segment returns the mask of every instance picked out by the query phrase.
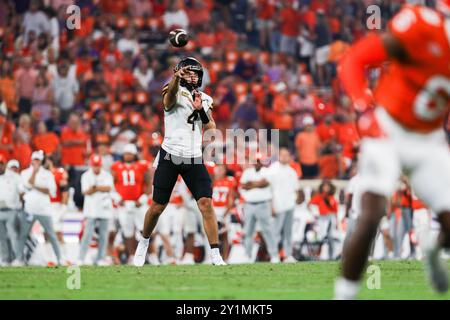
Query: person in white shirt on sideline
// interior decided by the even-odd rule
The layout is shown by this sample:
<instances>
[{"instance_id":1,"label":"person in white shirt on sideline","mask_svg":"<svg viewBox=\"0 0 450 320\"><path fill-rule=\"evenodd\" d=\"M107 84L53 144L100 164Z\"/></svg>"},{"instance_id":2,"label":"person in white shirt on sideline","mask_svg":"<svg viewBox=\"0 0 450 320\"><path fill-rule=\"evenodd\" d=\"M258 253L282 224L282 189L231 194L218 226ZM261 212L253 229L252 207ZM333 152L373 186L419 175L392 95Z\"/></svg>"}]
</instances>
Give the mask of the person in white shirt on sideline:
<instances>
[{"instance_id":1,"label":"person in white shirt on sideline","mask_svg":"<svg viewBox=\"0 0 450 320\"><path fill-rule=\"evenodd\" d=\"M50 241L56 257L58 266L61 264L61 256L59 244L56 234L53 227L53 223L51 218L50 201L50 197L56 196L56 184L53 174L48 170L43 167L45 156L44 151L41 150L32 152L31 165L21 173L22 183L25 189L24 202L24 212L21 214L20 221L21 226L17 250L17 258L13 263L14 266L19 266L24 264L24 259L23 250L25 246L26 240L35 221L39 221L47 234Z\"/></svg>"},{"instance_id":2,"label":"person in white shirt on sideline","mask_svg":"<svg viewBox=\"0 0 450 320\"><path fill-rule=\"evenodd\" d=\"M245 238L244 242L247 255L250 261L252 260L253 237L257 222L258 222L268 250L272 263L279 263L280 261L273 231L273 224L271 218L271 205L272 195L269 183L269 172L268 168L264 167L261 162L261 155L257 154L256 164L244 170L240 180L241 188L241 194L245 201L244 208L245 217L244 228Z\"/></svg>"},{"instance_id":3,"label":"person in white shirt on sideline","mask_svg":"<svg viewBox=\"0 0 450 320\"><path fill-rule=\"evenodd\" d=\"M269 168L270 175L269 180L273 195L272 206L275 223L275 238L277 246L281 240L287 258L282 261L284 262L296 262L296 259L292 255L292 230L294 210L295 207L299 189L299 183L296 171L290 166L291 158L289 150L285 148L281 148L279 152L279 161L272 164Z\"/></svg>"},{"instance_id":4,"label":"person in white shirt on sideline","mask_svg":"<svg viewBox=\"0 0 450 320\"><path fill-rule=\"evenodd\" d=\"M17 250L17 233L15 229L15 220L19 209L21 209L22 205L20 198L22 191L20 175L11 170L6 170L6 158L0 153L0 235L0 266L4 265L9 262L10 254L10 250L8 246L8 238L10 242L13 254L15 257Z\"/></svg>"},{"instance_id":5,"label":"person in white shirt on sideline","mask_svg":"<svg viewBox=\"0 0 450 320\"><path fill-rule=\"evenodd\" d=\"M107 265L105 258L106 250L108 242L108 226L109 220L112 216L113 207L112 202L112 192L114 189L114 180L112 175L102 168L102 159L100 155L92 155L90 158L90 169L83 174L81 178L81 188L82 192L85 197L84 201L83 212L87 221L81 242L78 265L83 265L96 224L98 226L99 234L98 254L94 264L99 265Z\"/></svg>"},{"instance_id":6,"label":"person in white shirt on sideline","mask_svg":"<svg viewBox=\"0 0 450 320\"><path fill-rule=\"evenodd\" d=\"M14 222L13 226L15 234L16 243L15 244L17 248L18 243L18 239L20 232L20 223L19 219L20 215L23 210L23 202L22 197L24 193L24 188L21 180L20 173L20 164L18 160L14 159L10 159L6 166L6 171L11 172L17 177L20 184L20 193L17 205L18 205L18 209L16 210ZM15 254L12 247L14 245L10 242L9 249L9 256L11 261L15 259Z\"/></svg>"}]
</instances>

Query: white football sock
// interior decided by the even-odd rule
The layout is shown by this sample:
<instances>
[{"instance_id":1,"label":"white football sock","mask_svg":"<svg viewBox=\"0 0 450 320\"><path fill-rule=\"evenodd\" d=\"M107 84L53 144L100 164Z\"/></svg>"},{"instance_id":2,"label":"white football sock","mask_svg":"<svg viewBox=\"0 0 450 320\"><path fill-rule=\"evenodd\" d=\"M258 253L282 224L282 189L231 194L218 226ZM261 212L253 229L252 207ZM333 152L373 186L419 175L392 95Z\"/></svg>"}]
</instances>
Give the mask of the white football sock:
<instances>
[{"instance_id":1,"label":"white football sock","mask_svg":"<svg viewBox=\"0 0 450 320\"><path fill-rule=\"evenodd\" d=\"M140 240L143 244L148 245L149 243L150 238L145 238L142 236L141 235Z\"/></svg>"},{"instance_id":2,"label":"white football sock","mask_svg":"<svg viewBox=\"0 0 450 320\"><path fill-rule=\"evenodd\" d=\"M220 256L220 253L219 248L212 248L211 251L211 256Z\"/></svg>"},{"instance_id":3,"label":"white football sock","mask_svg":"<svg viewBox=\"0 0 450 320\"><path fill-rule=\"evenodd\" d=\"M334 297L335 300L351 300L355 299L359 291L359 282L357 281L352 281L341 277L339 277L335 284Z\"/></svg>"}]
</instances>

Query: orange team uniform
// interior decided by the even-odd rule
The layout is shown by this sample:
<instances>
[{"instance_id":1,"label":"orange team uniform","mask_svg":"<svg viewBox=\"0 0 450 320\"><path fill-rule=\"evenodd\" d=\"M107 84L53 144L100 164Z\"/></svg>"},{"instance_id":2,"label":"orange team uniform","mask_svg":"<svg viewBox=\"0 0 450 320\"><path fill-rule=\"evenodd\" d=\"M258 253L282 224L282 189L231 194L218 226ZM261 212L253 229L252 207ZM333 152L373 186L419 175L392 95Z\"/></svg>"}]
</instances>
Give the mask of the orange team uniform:
<instances>
[{"instance_id":1,"label":"orange team uniform","mask_svg":"<svg viewBox=\"0 0 450 320\"><path fill-rule=\"evenodd\" d=\"M374 138L363 139L359 161L359 171L361 175L361 190L389 196L395 191L398 180L402 173L408 176L412 188L417 195L434 212L444 212L450 210L450 155L443 128L445 115L449 108L450 88L450 20L437 11L427 7L406 5L389 23L390 33L402 46L406 54L405 58L399 60L387 57L383 39L373 34L368 36L349 50L340 67L340 72L346 88L359 107L359 101L363 100L362 107L366 98L361 96L361 88L356 88L366 66L379 64L381 60L390 62L383 72L375 91L375 100L380 107L375 108L374 114L383 135ZM356 75L350 82L349 72ZM359 121L360 127L364 116Z\"/></svg>"},{"instance_id":2,"label":"orange team uniform","mask_svg":"<svg viewBox=\"0 0 450 320\"><path fill-rule=\"evenodd\" d=\"M397 122L409 129L420 132L429 132L439 128L443 125L444 118L449 107L450 87L450 43L449 38L450 24L442 14L430 8L419 6L406 6L390 21L389 28L392 35L401 43L407 54L409 61L405 62L392 61L387 71L382 74L375 92L375 98L380 105L384 107Z\"/></svg>"},{"instance_id":3,"label":"orange team uniform","mask_svg":"<svg viewBox=\"0 0 450 320\"><path fill-rule=\"evenodd\" d=\"M233 193L237 186L236 180L233 177L227 176L221 179L214 180L213 187L212 202L218 217L223 218L226 209L229 203L231 197Z\"/></svg>"},{"instance_id":4,"label":"orange team uniform","mask_svg":"<svg viewBox=\"0 0 450 320\"><path fill-rule=\"evenodd\" d=\"M117 162L112 165L111 170L114 174L115 178L115 186L116 190L121 197L125 201L137 201L144 192L145 177L145 173L149 170L150 164L146 161L139 161L129 164Z\"/></svg>"},{"instance_id":5,"label":"orange team uniform","mask_svg":"<svg viewBox=\"0 0 450 320\"><path fill-rule=\"evenodd\" d=\"M55 181L57 188L56 196L55 197L51 197L50 199L52 203L61 203L62 199L61 188L61 186L68 183L68 175L67 171L63 168L54 168L53 170L52 168L52 173L55 179Z\"/></svg>"}]
</instances>

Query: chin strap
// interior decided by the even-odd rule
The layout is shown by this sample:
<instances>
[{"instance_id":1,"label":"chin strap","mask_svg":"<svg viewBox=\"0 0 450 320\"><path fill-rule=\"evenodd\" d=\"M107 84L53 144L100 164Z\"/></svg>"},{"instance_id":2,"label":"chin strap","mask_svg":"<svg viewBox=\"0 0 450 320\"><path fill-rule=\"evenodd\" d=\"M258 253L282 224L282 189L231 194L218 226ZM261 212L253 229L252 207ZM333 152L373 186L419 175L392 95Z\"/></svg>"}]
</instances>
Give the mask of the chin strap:
<instances>
[{"instance_id":1,"label":"chin strap","mask_svg":"<svg viewBox=\"0 0 450 320\"><path fill-rule=\"evenodd\" d=\"M184 87L191 92L199 87L197 87L197 86L186 82L184 79L181 79L180 81L180 85Z\"/></svg>"}]
</instances>

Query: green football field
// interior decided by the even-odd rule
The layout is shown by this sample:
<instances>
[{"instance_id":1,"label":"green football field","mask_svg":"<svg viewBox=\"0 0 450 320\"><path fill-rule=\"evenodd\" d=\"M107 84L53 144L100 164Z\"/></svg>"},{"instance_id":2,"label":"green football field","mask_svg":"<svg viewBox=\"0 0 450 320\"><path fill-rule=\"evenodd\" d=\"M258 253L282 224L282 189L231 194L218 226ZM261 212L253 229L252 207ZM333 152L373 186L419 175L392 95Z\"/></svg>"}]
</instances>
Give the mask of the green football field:
<instances>
[{"instance_id":1,"label":"green football field","mask_svg":"<svg viewBox=\"0 0 450 320\"><path fill-rule=\"evenodd\" d=\"M51 268L39 267L11 268L0 268L0 299L331 299L334 281L339 269L339 264L335 262L302 262L295 264L274 264L263 263L248 265L233 265L222 267L215 267L207 265L185 266L148 266L137 268L131 266L111 267L80 267L80 289L68 290L67 285L76 285L76 273L69 274L66 267ZM377 261L371 263L379 268L374 268L375 273L366 275L360 297L362 299L450 299L450 294L440 295L433 292L426 281L422 264L417 261ZM368 289L367 284L376 285L375 274L379 274L380 289Z\"/></svg>"}]
</instances>

